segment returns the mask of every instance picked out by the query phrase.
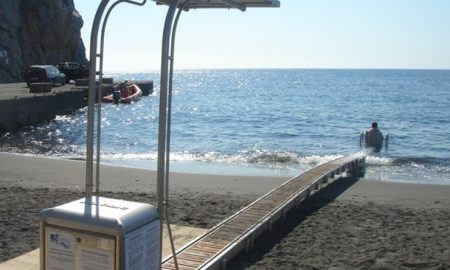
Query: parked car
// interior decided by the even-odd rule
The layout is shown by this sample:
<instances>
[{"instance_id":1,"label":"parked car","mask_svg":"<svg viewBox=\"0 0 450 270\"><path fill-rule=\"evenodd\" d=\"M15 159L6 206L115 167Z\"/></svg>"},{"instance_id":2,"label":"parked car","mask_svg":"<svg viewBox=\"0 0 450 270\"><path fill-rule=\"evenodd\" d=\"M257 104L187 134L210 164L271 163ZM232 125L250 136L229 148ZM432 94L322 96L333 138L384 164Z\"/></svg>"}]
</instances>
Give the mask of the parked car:
<instances>
[{"instance_id":1,"label":"parked car","mask_svg":"<svg viewBox=\"0 0 450 270\"><path fill-rule=\"evenodd\" d=\"M25 80L28 86L32 83L39 82L51 82L52 84L56 84L65 85L66 81L66 77L65 74L61 73L59 69L54 66L50 65L33 65L29 67L28 68L25 76Z\"/></svg>"},{"instance_id":2,"label":"parked car","mask_svg":"<svg viewBox=\"0 0 450 270\"><path fill-rule=\"evenodd\" d=\"M62 73L66 74L66 81L68 84L70 80L74 80L78 79L87 78L89 74L88 73L88 69L83 65L79 63L75 62L66 62L58 64L58 67Z\"/></svg>"}]
</instances>

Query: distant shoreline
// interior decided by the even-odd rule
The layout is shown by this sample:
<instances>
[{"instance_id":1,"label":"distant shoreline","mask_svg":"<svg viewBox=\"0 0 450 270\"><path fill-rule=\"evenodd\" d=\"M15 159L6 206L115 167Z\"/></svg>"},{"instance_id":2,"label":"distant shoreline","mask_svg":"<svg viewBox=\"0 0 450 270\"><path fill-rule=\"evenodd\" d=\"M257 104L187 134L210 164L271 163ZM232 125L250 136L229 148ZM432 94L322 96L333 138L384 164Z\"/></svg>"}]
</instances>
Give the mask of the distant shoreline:
<instances>
[{"instance_id":1,"label":"distant shoreline","mask_svg":"<svg viewBox=\"0 0 450 270\"><path fill-rule=\"evenodd\" d=\"M299 170L292 170L280 168L272 168L253 166L246 164L236 164L196 161L175 161L170 163L170 173L179 174L213 175L223 177L237 177L241 176L248 177L278 178L289 179L303 172ZM431 182L424 179L405 176L391 175L385 173L373 172L368 172L359 180L364 181L372 181L392 183L401 183L410 184L427 185L450 186L450 182ZM101 163L102 168L114 167L121 168L125 170L147 170L156 175L157 160L103 159ZM0 154L11 155L15 155L33 158L51 159L72 161L79 162L81 167L86 165L86 159L82 157L56 157L0 152ZM84 173L85 168L81 169ZM102 169L102 173L106 169Z\"/></svg>"}]
</instances>

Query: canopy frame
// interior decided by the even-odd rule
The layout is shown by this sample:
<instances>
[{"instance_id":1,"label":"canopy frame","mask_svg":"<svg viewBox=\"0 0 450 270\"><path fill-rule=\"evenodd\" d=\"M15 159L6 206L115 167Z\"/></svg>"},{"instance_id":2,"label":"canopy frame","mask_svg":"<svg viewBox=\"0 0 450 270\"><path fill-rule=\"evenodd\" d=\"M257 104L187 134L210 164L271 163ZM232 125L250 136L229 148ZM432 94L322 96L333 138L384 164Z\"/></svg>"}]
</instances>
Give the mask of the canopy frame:
<instances>
[{"instance_id":1,"label":"canopy frame","mask_svg":"<svg viewBox=\"0 0 450 270\"><path fill-rule=\"evenodd\" d=\"M92 27L90 41L90 55L88 87L88 101L87 124L86 162L86 184L85 193L86 197L92 196L94 190L93 185L93 174L94 168L93 164L94 158L94 120L95 90L96 88L98 93L97 112L97 138L96 143L97 147L96 152L96 183L95 192L97 196L99 192L100 164L100 152L101 118L101 103L103 70L104 48L104 40L105 30L110 13L119 3L126 3L139 6L143 6L147 0L142 0L142 2L138 2L130 0L118 0L111 5L106 14L103 20L101 35L100 52L97 53L98 34L100 25L104 12L110 1L111 0L102 0L100 3L95 15ZM97 58L99 58L99 81L98 88L96 87L97 65Z\"/></svg>"},{"instance_id":2,"label":"canopy frame","mask_svg":"<svg viewBox=\"0 0 450 270\"><path fill-rule=\"evenodd\" d=\"M248 7L280 7L279 0L152 0L159 4L168 5L163 32L161 55L160 93L159 108L158 145L157 174L157 205L160 222L160 228L162 233L164 216L166 216L168 225L169 237L172 238L167 214L169 193L169 174L171 121L172 107L172 94L174 59L174 47L177 27L179 18L183 10L187 11L191 9L208 8L234 8L245 12ZM97 45L99 29L103 15L110 0L101 0L93 21L90 40L90 57L88 89L87 134L86 157L86 187L85 196L90 198L93 194L94 128L94 113L97 67L97 58L99 58L99 73L97 123L97 149L96 186L95 191L98 196L99 189L99 178L101 115L101 90L103 74L104 40L105 29L111 11L120 3L126 3L143 6L147 0L140 2L129 0L118 0L110 6L103 21L101 35L100 52L97 54ZM160 248L159 262L162 258L162 248ZM160 246L162 247L162 236L160 237ZM175 254L174 247L172 243L172 253ZM176 269L179 268L175 258ZM178 8L178 14L174 15Z\"/></svg>"},{"instance_id":3,"label":"canopy frame","mask_svg":"<svg viewBox=\"0 0 450 270\"><path fill-rule=\"evenodd\" d=\"M280 3L279 0L179 0L178 3L178 8L182 8L186 11L190 9L225 8L234 8L239 10L244 11L248 8L259 7L280 7ZM170 5L173 0L154 0L157 4L164 5ZM188 1L190 5L185 5Z\"/></svg>"},{"instance_id":4,"label":"canopy frame","mask_svg":"<svg viewBox=\"0 0 450 270\"><path fill-rule=\"evenodd\" d=\"M173 70L174 62L174 51L176 32L180 15L183 10L187 11L193 8L235 8L245 12L248 6L269 7L280 7L279 0L256 0L252 1L232 0L217 0L213 1L197 0L154 0L158 4L164 4L169 5L165 21L162 40L161 58L160 91L159 114L158 147L157 172L157 187L158 209L160 216L160 227L162 232L164 216L166 216L169 235L171 239L170 225L168 221L169 185L169 173L171 125L172 103ZM173 244L172 245L172 251L176 269L178 269L178 265ZM162 259L162 250L160 250L160 259ZM162 236L159 243L162 247ZM178 9L177 15L175 16L176 9Z\"/></svg>"}]
</instances>

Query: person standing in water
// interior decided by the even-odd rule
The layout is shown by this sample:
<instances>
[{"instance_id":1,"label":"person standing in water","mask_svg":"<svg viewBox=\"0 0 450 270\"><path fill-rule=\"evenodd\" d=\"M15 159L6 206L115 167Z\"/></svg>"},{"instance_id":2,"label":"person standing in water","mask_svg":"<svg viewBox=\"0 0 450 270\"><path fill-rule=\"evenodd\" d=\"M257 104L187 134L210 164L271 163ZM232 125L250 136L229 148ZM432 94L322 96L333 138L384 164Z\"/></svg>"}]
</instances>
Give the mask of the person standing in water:
<instances>
[{"instance_id":1,"label":"person standing in water","mask_svg":"<svg viewBox=\"0 0 450 270\"><path fill-rule=\"evenodd\" d=\"M382 147L384 138L381 132L378 128L378 126L377 122L372 122L372 127L365 132L365 146L367 147L374 148L377 153Z\"/></svg>"}]
</instances>

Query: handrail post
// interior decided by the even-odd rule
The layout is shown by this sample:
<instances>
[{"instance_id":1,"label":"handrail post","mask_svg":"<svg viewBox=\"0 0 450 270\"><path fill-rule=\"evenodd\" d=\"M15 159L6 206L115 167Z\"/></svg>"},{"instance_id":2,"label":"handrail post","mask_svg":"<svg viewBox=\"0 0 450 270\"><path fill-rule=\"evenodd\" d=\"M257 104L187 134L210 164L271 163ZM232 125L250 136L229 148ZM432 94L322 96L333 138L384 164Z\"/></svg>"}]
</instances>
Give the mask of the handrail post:
<instances>
[{"instance_id":1,"label":"handrail post","mask_svg":"<svg viewBox=\"0 0 450 270\"><path fill-rule=\"evenodd\" d=\"M168 86L167 117L166 151L165 164L164 194L163 200L164 206L164 212L168 234L170 241L172 253L173 261L174 259L175 269L178 269L178 263L173 239L170 224L168 217L169 197L169 180L170 158L171 129L172 100L173 92L173 76L174 64L175 44L176 32L180 16L183 11L189 4L190 0L188 0L179 8L172 26L171 37L169 61L170 61L169 72Z\"/></svg>"},{"instance_id":2,"label":"handrail post","mask_svg":"<svg viewBox=\"0 0 450 270\"><path fill-rule=\"evenodd\" d=\"M147 0L144 0L140 3L128 0L118 0L110 6L103 20L101 32L100 45L100 51L97 55L99 58L99 79L97 101L97 134L96 132L97 137L96 162L96 186L95 190L97 197L99 194L100 168L100 153L101 131L101 106L102 90L103 70L104 48L104 39L106 26L111 12L117 5L124 2L127 3L139 6L143 6Z\"/></svg>"},{"instance_id":3,"label":"handrail post","mask_svg":"<svg viewBox=\"0 0 450 270\"><path fill-rule=\"evenodd\" d=\"M142 3L129 0L120 0L114 3L109 9L103 23L102 28L100 54L97 54L97 48L99 28L105 10L110 0L102 0L96 12L92 26L90 41L90 55L88 87L88 101L87 124L86 162L86 185L85 196L87 197L92 196L93 190L93 168L94 146L94 112L97 68L97 57L100 58L99 83L98 88L98 100L97 127L97 159L96 182L96 190L97 196L99 189L99 173L100 151L100 136L101 114L101 94L103 70L103 55L104 33L107 20L112 9L118 4L122 2L126 2L132 4L141 6L145 4L147 0L142 0Z\"/></svg>"},{"instance_id":4,"label":"handrail post","mask_svg":"<svg viewBox=\"0 0 450 270\"><path fill-rule=\"evenodd\" d=\"M97 44L99 28L102 16L106 7L110 0L102 0L96 12L92 26L90 41L90 55L88 89L88 101L87 124L86 166L86 192L85 190L86 197L92 196L93 186L93 152L94 130L94 112L96 81L96 68L97 48Z\"/></svg>"},{"instance_id":5,"label":"handrail post","mask_svg":"<svg viewBox=\"0 0 450 270\"><path fill-rule=\"evenodd\" d=\"M160 228L162 233L163 227L164 203L164 191L165 165L167 130L167 111L168 109L167 102L169 63L170 55L169 57L170 40L173 21L175 13L179 0L175 0L170 3L169 8L167 12L165 22L162 41L161 67L160 90L159 117L158 147L157 176L158 211L160 216ZM161 263L162 255L162 238L161 236L160 241L161 250L160 248L159 260Z\"/></svg>"}]
</instances>

